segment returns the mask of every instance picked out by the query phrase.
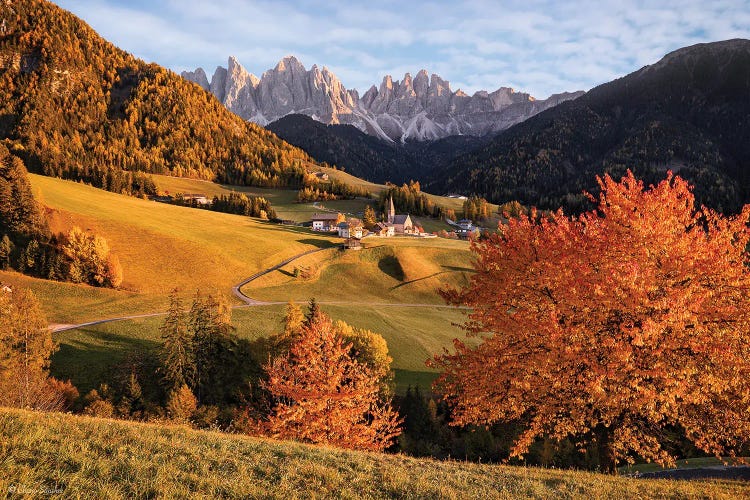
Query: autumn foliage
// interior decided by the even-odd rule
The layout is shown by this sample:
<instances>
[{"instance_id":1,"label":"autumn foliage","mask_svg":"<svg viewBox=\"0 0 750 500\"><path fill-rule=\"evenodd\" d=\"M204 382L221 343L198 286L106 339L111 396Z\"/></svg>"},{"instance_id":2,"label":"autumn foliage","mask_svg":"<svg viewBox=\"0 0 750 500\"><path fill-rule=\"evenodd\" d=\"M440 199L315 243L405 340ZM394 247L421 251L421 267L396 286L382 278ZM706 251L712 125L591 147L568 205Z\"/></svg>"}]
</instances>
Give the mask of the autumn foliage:
<instances>
[{"instance_id":1,"label":"autumn foliage","mask_svg":"<svg viewBox=\"0 0 750 500\"><path fill-rule=\"evenodd\" d=\"M351 353L352 348L337 331L329 318L322 314L315 314L302 328L300 333L291 344L289 354L278 358L265 367L269 378L265 385L275 401L269 419L258 424L261 433L280 439L290 439L317 444L323 444L352 449L381 451L389 446L400 432L398 414L380 398L381 378L368 364L358 362Z\"/></svg>"},{"instance_id":2,"label":"autumn foliage","mask_svg":"<svg viewBox=\"0 0 750 500\"><path fill-rule=\"evenodd\" d=\"M443 292L449 303L469 305L473 310L464 329L483 340L473 348L456 339L454 352L435 357L433 365L444 370L436 384L454 407L455 425L513 422L523 427L510 454L522 457L536 438L572 439L581 446L596 446L602 468L612 470L619 460L631 461L636 457L665 464L673 462L666 436L678 435L711 455L731 454L750 439L750 275L747 252L750 205L738 216L726 217L705 208L696 211L690 186L670 173L664 181L647 189L630 172L618 183L607 176L599 181L602 190L596 210L569 218L560 211L542 219L536 213L511 220L496 234L473 242L477 271L466 288Z\"/></svg>"}]
</instances>

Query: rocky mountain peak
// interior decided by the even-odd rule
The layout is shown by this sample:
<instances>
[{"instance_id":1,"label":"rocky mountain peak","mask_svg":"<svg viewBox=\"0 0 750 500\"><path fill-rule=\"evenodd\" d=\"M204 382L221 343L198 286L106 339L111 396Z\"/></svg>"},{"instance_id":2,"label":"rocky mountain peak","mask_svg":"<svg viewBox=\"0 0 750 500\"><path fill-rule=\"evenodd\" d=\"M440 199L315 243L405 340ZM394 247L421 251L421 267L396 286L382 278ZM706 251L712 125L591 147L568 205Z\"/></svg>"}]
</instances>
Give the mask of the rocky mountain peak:
<instances>
[{"instance_id":1,"label":"rocky mountain peak","mask_svg":"<svg viewBox=\"0 0 750 500\"><path fill-rule=\"evenodd\" d=\"M183 71L181 74L182 77L199 85L205 90L208 91L210 90L210 85L206 74L203 68L198 67L194 72Z\"/></svg>"},{"instance_id":2,"label":"rocky mountain peak","mask_svg":"<svg viewBox=\"0 0 750 500\"><path fill-rule=\"evenodd\" d=\"M452 93L449 81L421 69L413 78L408 71L401 81L394 81L390 75L385 75L379 87L373 85L360 97L356 90L346 88L331 70L313 65L308 71L296 57L290 55L281 59L274 68L265 71L259 79L247 71L235 57L228 57L227 68L218 67L209 83L204 71L199 68L192 72L182 72L183 77L197 83L215 95L227 108L246 119L265 125L291 113L301 113L327 124L340 123L350 124L369 134L390 141L431 140L454 135L485 135L502 130L560 102L577 97L580 93L556 95L545 101L535 101L529 94L519 93L505 86L491 92L481 91L470 97L460 89Z\"/></svg>"},{"instance_id":3,"label":"rocky mountain peak","mask_svg":"<svg viewBox=\"0 0 750 500\"><path fill-rule=\"evenodd\" d=\"M289 55L284 57L279 61L273 71L281 72L290 71L299 73L306 71L304 66L294 55Z\"/></svg>"}]
</instances>

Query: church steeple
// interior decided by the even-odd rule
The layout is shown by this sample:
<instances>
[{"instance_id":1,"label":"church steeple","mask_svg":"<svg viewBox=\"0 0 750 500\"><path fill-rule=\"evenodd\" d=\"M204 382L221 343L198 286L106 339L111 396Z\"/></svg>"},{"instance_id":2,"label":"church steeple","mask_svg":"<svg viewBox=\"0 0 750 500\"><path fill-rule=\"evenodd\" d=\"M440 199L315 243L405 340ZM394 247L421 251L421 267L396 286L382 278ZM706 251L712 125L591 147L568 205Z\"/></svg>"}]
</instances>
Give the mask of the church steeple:
<instances>
[{"instance_id":1,"label":"church steeple","mask_svg":"<svg viewBox=\"0 0 750 500\"><path fill-rule=\"evenodd\" d=\"M389 203L389 207L387 217L387 222L392 224L394 220L396 213L395 215L395 210L393 200L391 195Z\"/></svg>"}]
</instances>

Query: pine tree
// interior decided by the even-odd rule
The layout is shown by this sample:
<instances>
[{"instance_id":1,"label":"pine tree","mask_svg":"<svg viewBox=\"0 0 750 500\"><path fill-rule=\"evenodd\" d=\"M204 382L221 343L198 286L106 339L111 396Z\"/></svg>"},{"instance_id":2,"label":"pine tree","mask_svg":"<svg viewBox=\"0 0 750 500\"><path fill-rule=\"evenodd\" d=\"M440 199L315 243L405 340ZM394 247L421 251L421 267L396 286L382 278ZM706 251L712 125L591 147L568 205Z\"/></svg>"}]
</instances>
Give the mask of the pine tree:
<instances>
[{"instance_id":1,"label":"pine tree","mask_svg":"<svg viewBox=\"0 0 750 500\"><path fill-rule=\"evenodd\" d=\"M170 296L170 304L166 319L160 329L163 342L160 356L161 362L162 381L168 393L184 385L189 385L193 383L195 369L193 349L193 339L187 325L181 302L175 289Z\"/></svg>"},{"instance_id":2,"label":"pine tree","mask_svg":"<svg viewBox=\"0 0 750 500\"><path fill-rule=\"evenodd\" d=\"M6 269L10 268L11 264L11 258L14 245L13 244L7 234L5 234L0 241L0 269Z\"/></svg>"},{"instance_id":3,"label":"pine tree","mask_svg":"<svg viewBox=\"0 0 750 500\"><path fill-rule=\"evenodd\" d=\"M167 411L170 418L175 421L184 423L188 422L195 412L197 408L197 400L194 394L185 383L170 393L167 405Z\"/></svg>"},{"instance_id":4,"label":"pine tree","mask_svg":"<svg viewBox=\"0 0 750 500\"><path fill-rule=\"evenodd\" d=\"M193 340L193 348L195 363L195 384L196 394L200 403L219 402L226 396L229 388L228 380L232 379L239 370L237 365L241 362L235 354L237 350L237 340L232 333L234 328L231 324L231 309L226 300L217 298L210 295L204 298L198 290L189 314L188 328Z\"/></svg>"},{"instance_id":5,"label":"pine tree","mask_svg":"<svg viewBox=\"0 0 750 500\"><path fill-rule=\"evenodd\" d=\"M10 293L0 291L0 405L48 410L60 409L64 406L65 398L50 381L48 374L50 358L56 348L46 321L36 298L30 290L17 287Z\"/></svg>"},{"instance_id":6,"label":"pine tree","mask_svg":"<svg viewBox=\"0 0 750 500\"><path fill-rule=\"evenodd\" d=\"M373 228L376 225L377 221L375 212L371 205L366 205L363 216L363 225L369 230Z\"/></svg>"},{"instance_id":7,"label":"pine tree","mask_svg":"<svg viewBox=\"0 0 750 500\"><path fill-rule=\"evenodd\" d=\"M308 305L308 311L305 316L304 326L309 326L317 319L319 319L322 314L321 310L315 299L316 298L311 298Z\"/></svg>"}]
</instances>

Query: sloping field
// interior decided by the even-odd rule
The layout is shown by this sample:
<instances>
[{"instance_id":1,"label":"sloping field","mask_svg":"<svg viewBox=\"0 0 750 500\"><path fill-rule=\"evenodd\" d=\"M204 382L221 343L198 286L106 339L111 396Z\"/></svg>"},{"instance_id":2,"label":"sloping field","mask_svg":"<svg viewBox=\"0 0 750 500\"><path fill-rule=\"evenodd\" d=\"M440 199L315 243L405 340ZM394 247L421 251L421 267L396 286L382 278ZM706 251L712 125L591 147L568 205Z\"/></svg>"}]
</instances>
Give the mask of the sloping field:
<instances>
[{"instance_id":1,"label":"sloping field","mask_svg":"<svg viewBox=\"0 0 750 500\"><path fill-rule=\"evenodd\" d=\"M634 479L584 472L508 466L445 462L374 453L355 452L204 431L197 431L174 425L135 423L51 413L42 414L19 410L1 409L0 414L0 492L13 491L27 497L44 497L46 492L54 492L68 498L312 498L332 497L345 498L605 498L610 499L661 498L675 499L698 498L735 499L750 496L750 484L735 482L702 482Z\"/></svg>"},{"instance_id":2,"label":"sloping field","mask_svg":"<svg viewBox=\"0 0 750 500\"><path fill-rule=\"evenodd\" d=\"M123 290L154 296L158 302L175 287L191 294L195 289L216 290L227 293L232 285L250 274L270 266L283 259L312 248L330 245L332 238L302 229L279 226L245 217L175 206L114 194L70 181L31 175L33 189L51 211L54 231L64 231L75 225L105 237L114 253L120 258L124 271ZM127 300L127 293L115 292L111 301ZM70 319L53 311L49 320L55 321ZM48 293L43 286L35 286L43 297ZM97 319L96 312L92 310L87 319Z\"/></svg>"}]
</instances>

